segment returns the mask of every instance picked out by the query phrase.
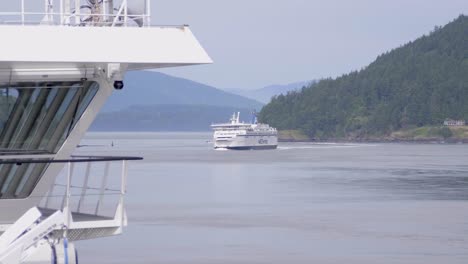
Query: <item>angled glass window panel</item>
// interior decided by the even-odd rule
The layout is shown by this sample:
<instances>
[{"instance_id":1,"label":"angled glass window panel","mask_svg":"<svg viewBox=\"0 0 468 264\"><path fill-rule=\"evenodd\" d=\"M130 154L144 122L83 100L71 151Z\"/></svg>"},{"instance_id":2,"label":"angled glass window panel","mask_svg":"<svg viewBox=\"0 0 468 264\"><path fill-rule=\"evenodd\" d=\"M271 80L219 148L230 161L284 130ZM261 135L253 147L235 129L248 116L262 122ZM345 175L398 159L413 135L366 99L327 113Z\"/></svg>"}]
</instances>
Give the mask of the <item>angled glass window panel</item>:
<instances>
[{"instance_id":1,"label":"angled glass window panel","mask_svg":"<svg viewBox=\"0 0 468 264\"><path fill-rule=\"evenodd\" d=\"M21 181L21 177L18 177L18 175L24 174L35 164L24 164L22 165L13 165L9 175L8 176L7 180L2 188L1 193L1 198L4 199L9 199L14 198L14 194L16 189Z\"/></svg>"},{"instance_id":2,"label":"angled glass window panel","mask_svg":"<svg viewBox=\"0 0 468 264\"><path fill-rule=\"evenodd\" d=\"M29 102L24 111L24 113L21 118L14 134L12 138L12 146L10 143L11 149L22 149L22 147L27 140L28 136L35 121L39 113L45 102L49 89L35 89L31 91L31 95L29 99Z\"/></svg>"},{"instance_id":3,"label":"angled glass window panel","mask_svg":"<svg viewBox=\"0 0 468 264\"><path fill-rule=\"evenodd\" d=\"M1 89L0 87L0 134L2 133L6 123L7 122L12 110L16 100L18 96L18 91L15 89Z\"/></svg>"},{"instance_id":4,"label":"angled glass window panel","mask_svg":"<svg viewBox=\"0 0 468 264\"><path fill-rule=\"evenodd\" d=\"M14 145L18 143L13 140L13 138L17 129L20 125L21 119L25 113L25 111L30 100L32 94L32 90L28 89L16 89L18 92L18 96L15 101L14 105L11 110L7 120L4 125L4 127L0 136L0 149L14 149ZM8 93L10 89L7 89Z\"/></svg>"},{"instance_id":5,"label":"angled glass window panel","mask_svg":"<svg viewBox=\"0 0 468 264\"><path fill-rule=\"evenodd\" d=\"M29 172L25 174L21 181L19 185L16 189L15 198L26 198L31 194L41 177L48 165L49 164L38 164L34 165Z\"/></svg>"},{"instance_id":6,"label":"angled glass window panel","mask_svg":"<svg viewBox=\"0 0 468 264\"><path fill-rule=\"evenodd\" d=\"M18 83L12 84L6 87L0 87L0 155L15 154L19 155L24 154L33 154L56 153L70 133L96 94L99 87L96 82L84 81L85 82Z\"/></svg>"},{"instance_id":7,"label":"angled glass window panel","mask_svg":"<svg viewBox=\"0 0 468 264\"><path fill-rule=\"evenodd\" d=\"M97 93L99 85L95 82L90 82L89 84L88 82L88 87L84 97L83 98L80 103L79 108L76 115L75 122L74 122L76 125L77 118L80 118L87 108L91 101Z\"/></svg>"},{"instance_id":8,"label":"angled glass window panel","mask_svg":"<svg viewBox=\"0 0 468 264\"><path fill-rule=\"evenodd\" d=\"M28 192L24 191L26 187L28 177L20 177L23 175L42 175L45 171L48 165L49 164L43 163L24 163L19 165L17 164L2 164L0 169L2 170L7 169L8 171L6 180L2 184L0 190L0 199L20 199L27 198L31 194L32 190ZM27 161L32 161L28 159Z\"/></svg>"},{"instance_id":9,"label":"angled glass window panel","mask_svg":"<svg viewBox=\"0 0 468 264\"><path fill-rule=\"evenodd\" d=\"M2 177L0 180L3 182L0 182L1 183L0 194L0 198L4 192L5 192L11 181L12 177L16 171L17 167L16 167L11 164L2 164L1 173L2 171Z\"/></svg>"},{"instance_id":10,"label":"angled glass window panel","mask_svg":"<svg viewBox=\"0 0 468 264\"><path fill-rule=\"evenodd\" d=\"M78 101L74 108L70 114L71 120L65 130L61 137L55 145L55 152L57 152L71 132L72 130L80 119L92 100L96 94L98 90L98 84L95 82L89 82L85 83L80 92L77 99Z\"/></svg>"},{"instance_id":11,"label":"angled glass window panel","mask_svg":"<svg viewBox=\"0 0 468 264\"><path fill-rule=\"evenodd\" d=\"M52 119L48 118L47 123L48 125L46 133L43 135L42 139L38 138L39 142L39 149L43 149L51 152L55 144L50 142L53 141L57 138L57 134L62 134L61 130L68 125L71 120L64 120L64 116L65 112L70 111L75 105L77 103L75 97L79 90L78 88L74 87L69 89L65 89L59 88L60 89L59 93L60 99L53 102L53 109L55 113L52 117ZM64 86L70 86L70 83L65 83Z\"/></svg>"},{"instance_id":12,"label":"angled glass window panel","mask_svg":"<svg viewBox=\"0 0 468 264\"><path fill-rule=\"evenodd\" d=\"M62 146L98 91L99 85L95 82L86 81L82 82L22 83L12 84L6 87L0 87L0 109L4 110L0 116L0 155L33 155L51 153L56 153ZM27 198L32 192L47 168L47 164L33 164L18 167L14 165L4 164L0 166L0 199L12 199Z\"/></svg>"},{"instance_id":13,"label":"angled glass window panel","mask_svg":"<svg viewBox=\"0 0 468 264\"><path fill-rule=\"evenodd\" d=\"M18 185L15 189L14 196L20 198L21 193L20 191L24 186L27 179L27 177L22 177L21 180ZM32 174L35 167L38 167L36 166L28 166L27 171L26 170L25 174L28 175Z\"/></svg>"}]
</instances>

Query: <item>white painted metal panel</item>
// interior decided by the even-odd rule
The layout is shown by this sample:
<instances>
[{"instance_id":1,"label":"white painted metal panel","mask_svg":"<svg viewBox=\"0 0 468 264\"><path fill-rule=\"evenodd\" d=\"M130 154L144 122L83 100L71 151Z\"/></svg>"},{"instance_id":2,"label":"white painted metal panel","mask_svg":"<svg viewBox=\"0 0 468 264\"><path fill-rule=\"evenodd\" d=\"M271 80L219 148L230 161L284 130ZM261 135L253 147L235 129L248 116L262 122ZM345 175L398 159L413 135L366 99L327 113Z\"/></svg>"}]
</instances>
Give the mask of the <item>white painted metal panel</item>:
<instances>
[{"instance_id":1,"label":"white painted metal panel","mask_svg":"<svg viewBox=\"0 0 468 264\"><path fill-rule=\"evenodd\" d=\"M80 27L58 26L6 26L0 26L0 35L8 40L0 42L0 49L3 53L0 57L0 68L9 68L8 65L24 62L33 63L38 62L43 69L49 63L54 64L59 63L76 65L83 64L112 63L120 63L129 64L129 69L158 68L162 66L177 66L212 63L212 61L187 26L173 27L147 27L143 28L129 27Z\"/></svg>"}]
</instances>

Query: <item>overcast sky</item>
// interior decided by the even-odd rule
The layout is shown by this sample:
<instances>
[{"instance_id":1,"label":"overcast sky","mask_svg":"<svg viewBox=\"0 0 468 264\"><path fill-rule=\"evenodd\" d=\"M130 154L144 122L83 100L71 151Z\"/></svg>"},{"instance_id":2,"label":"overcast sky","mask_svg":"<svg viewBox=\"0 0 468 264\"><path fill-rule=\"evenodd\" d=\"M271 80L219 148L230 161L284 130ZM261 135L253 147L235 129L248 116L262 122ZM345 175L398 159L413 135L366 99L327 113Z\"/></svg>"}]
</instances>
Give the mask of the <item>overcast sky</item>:
<instances>
[{"instance_id":1,"label":"overcast sky","mask_svg":"<svg viewBox=\"0 0 468 264\"><path fill-rule=\"evenodd\" d=\"M328 77L334 77L364 67L376 58L381 53L428 33L436 25L445 25L461 14L468 15L468 0L230 0L152 0L153 24L165 24L174 25L189 24L192 30L215 62L213 65L187 67L165 70L164 72L212 85L221 88L241 88L246 89L259 88L272 84L282 84ZM19 1L1 0L1 6L7 9L19 5ZM26 4L31 2L42 5L43 1L37 0L26 0Z\"/></svg>"},{"instance_id":2,"label":"overcast sky","mask_svg":"<svg viewBox=\"0 0 468 264\"><path fill-rule=\"evenodd\" d=\"M378 55L427 33L437 25L445 25L461 14L468 14L468 0L234 0L160 0L153 3L153 21L158 24L188 24L216 63L212 65L173 69L165 72L195 80L222 88L258 88L272 84L280 84L326 77L334 77L365 66L375 59Z\"/></svg>"}]
</instances>

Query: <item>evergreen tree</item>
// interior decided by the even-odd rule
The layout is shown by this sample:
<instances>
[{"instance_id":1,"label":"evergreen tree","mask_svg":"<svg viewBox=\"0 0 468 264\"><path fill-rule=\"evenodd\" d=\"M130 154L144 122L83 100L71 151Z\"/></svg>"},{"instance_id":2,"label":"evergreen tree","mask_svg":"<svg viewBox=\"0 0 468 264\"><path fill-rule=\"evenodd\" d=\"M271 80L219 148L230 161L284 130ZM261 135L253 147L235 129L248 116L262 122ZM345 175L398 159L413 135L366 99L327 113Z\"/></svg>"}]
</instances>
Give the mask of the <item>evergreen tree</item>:
<instances>
[{"instance_id":1,"label":"evergreen tree","mask_svg":"<svg viewBox=\"0 0 468 264\"><path fill-rule=\"evenodd\" d=\"M301 130L312 138L332 138L341 137L363 138L371 136L387 135L396 130L431 125L441 125L445 118L468 120L468 17L463 15L444 27L437 27L428 35L381 55L373 62L362 70L349 73L335 79L324 79L299 91L273 97L270 103L263 108L259 115L259 120L283 130L296 129Z\"/></svg>"}]
</instances>

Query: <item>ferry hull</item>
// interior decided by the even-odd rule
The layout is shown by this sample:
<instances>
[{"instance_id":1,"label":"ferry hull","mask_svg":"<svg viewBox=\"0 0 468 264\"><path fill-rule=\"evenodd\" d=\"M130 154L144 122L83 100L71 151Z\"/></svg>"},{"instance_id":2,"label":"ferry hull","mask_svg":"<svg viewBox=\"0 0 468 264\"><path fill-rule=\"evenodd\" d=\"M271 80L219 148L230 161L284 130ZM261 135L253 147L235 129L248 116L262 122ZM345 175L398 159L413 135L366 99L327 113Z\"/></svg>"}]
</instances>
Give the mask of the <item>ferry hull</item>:
<instances>
[{"instance_id":1,"label":"ferry hull","mask_svg":"<svg viewBox=\"0 0 468 264\"><path fill-rule=\"evenodd\" d=\"M228 139L216 139L214 142L214 148L217 149L244 150L257 150L276 149L278 144L276 136L238 136Z\"/></svg>"},{"instance_id":2,"label":"ferry hull","mask_svg":"<svg viewBox=\"0 0 468 264\"><path fill-rule=\"evenodd\" d=\"M235 147L228 147L225 149L234 150L270 150L277 149L277 145L272 145L270 146L253 146Z\"/></svg>"}]
</instances>

